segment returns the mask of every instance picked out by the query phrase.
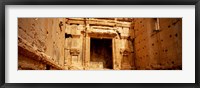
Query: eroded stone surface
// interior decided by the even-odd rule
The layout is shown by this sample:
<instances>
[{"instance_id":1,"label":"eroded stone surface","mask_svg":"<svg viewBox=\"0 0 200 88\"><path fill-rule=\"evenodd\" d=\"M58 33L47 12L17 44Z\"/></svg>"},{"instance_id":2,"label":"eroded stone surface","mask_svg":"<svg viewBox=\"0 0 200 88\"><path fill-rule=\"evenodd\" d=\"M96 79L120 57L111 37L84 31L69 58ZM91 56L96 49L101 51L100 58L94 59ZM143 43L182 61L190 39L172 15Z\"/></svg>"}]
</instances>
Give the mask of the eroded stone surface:
<instances>
[{"instance_id":1,"label":"eroded stone surface","mask_svg":"<svg viewBox=\"0 0 200 88\"><path fill-rule=\"evenodd\" d=\"M63 70L112 70L110 69L119 70L135 70L168 69L182 69L182 18L162 18L158 19L154 18L18 18L18 69L21 70ZM110 43L106 42L105 44L103 40L109 40ZM94 43L93 39L96 39Z\"/></svg>"}]
</instances>

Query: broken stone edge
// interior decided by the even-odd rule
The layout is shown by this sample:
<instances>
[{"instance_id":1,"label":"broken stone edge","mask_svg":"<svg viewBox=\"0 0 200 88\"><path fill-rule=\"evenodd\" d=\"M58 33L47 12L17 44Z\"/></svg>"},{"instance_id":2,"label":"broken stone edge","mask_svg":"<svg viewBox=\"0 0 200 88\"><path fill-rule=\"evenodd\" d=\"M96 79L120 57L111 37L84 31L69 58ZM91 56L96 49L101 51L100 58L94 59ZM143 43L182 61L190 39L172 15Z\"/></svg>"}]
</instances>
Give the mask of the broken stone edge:
<instances>
[{"instance_id":1,"label":"broken stone edge","mask_svg":"<svg viewBox=\"0 0 200 88\"><path fill-rule=\"evenodd\" d=\"M20 54L32 59L37 60L35 61L39 61L54 68L58 70L65 70L64 66L58 65L58 64L55 60L55 59L44 53L39 50L36 46L32 46L31 43L28 42L24 39L19 36L18 37L18 55Z\"/></svg>"}]
</instances>

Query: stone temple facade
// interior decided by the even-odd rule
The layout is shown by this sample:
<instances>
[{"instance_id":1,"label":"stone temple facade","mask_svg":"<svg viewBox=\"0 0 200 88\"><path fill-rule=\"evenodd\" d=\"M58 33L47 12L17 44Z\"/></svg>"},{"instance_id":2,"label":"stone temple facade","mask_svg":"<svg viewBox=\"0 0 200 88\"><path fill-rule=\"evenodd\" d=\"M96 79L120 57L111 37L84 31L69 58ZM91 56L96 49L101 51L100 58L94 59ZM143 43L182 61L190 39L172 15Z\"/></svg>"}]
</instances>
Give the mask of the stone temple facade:
<instances>
[{"instance_id":1,"label":"stone temple facade","mask_svg":"<svg viewBox=\"0 0 200 88\"><path fill-rule=\"evenodd\" d=\"M181 70L182 68L182 18L18 18L18 70Z\"/></svg>"}]
</instances>

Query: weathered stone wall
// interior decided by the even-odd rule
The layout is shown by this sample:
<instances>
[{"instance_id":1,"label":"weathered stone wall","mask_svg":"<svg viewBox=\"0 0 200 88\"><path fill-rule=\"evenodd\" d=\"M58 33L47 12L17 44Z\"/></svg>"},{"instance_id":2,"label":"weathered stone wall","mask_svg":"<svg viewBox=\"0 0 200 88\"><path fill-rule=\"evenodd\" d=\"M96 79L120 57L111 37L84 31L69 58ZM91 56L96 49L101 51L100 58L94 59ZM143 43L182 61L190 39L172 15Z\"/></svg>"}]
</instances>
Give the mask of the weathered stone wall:
<instances>
[{"instance_id":1,"label":"weathered stone wall","mask_svg":"<svg viewBox=\"0 0 200 88\"><path fill-rule=\"evenodd\" d=\"M129 32L131 28L131 21L127 22L123 22L124 19L117 18L119 19L117 21L114 17L113 19L104 18L98 19L100 18L66 18L66 25L65 36L66 34L65 41L65 58L66 68L75 70L80 69L104 69L105 64L104 62L105 62L103 58L105 58L109 57L104 57L100 54L99 56L94 56L96 55L95 50L91 49L91 47L93 48L99 46L99 44L98 43L94 44L91 45L91 38L104 39L112 39L112 43L111 45L112 49L112 53L110 57L108 58L112 58L110 62L112 62L112 68L115 69L132 69L133 64L132 63L133 53L132 55L133 48L132 43L129 39L128 41L129 35L130 33L133 34L133 31ZM108 52L105 52L104 48L98 50L99 52L103 52L106 54ZM103 64L103 62L104 63L104 67ZM73 51L75 52L70 52Z\"/></svg>"},{"instance_id":2,"label":"weathered stone wall","mask_svg":"<svg viewBox=\"0 0 200 88\"><path fill-rule=\"evenodd\" d=\"M155 24L157 21L157 19L149 18L137 18L139 19L135 19L135 24L134 28L135 32L135 42L134 40L136 57L135 62L137 70L138 69L182 69L182 19L180 18L165 18L159 19L159 27L160 27L157 31L156 28Z\"/></svg>"},{"instance_id":3,"label":"weathered stone wall","mask_svg":"<svg viewBox=\"0 0 200 88\"><path fill-rule=\"evenodd\" d=\"M73 20L65 19L65 27L66 25L65 32L65 67L68 69L72 70L76 70L80 69L79 70L83 69L83 63L84 65L83 56L83 49L82 49L84 45L83 42L83 36L85 35L81 34L81 31L83 31L85 27L84 21L82 20Z\"/></svg>"},{"instance_id":4,"label":"weathered stone wall","mask_svg":"<svg viewBox=\"0 0 200 88\"><path fill-rule=\"evenodd\" d=\"M49 56L52 57L54 62L59 65L64 66L64 38L65 34L64 18L18 18L18 36L23 39L30 43L32 47L36 47L39 51L44 53ZM20 56L19 57L19 62L24 62L22 61L26 59ZM28 61L28 63L33 63L30 61ZM18 64L21 65L20 63ZM26 54L25 52L24 54Z\"/></svg>"},{"instance_id":5,"label":"weathered stone wall","mask_svg":"<svg viewBox=\"0 0 200 88\"><path fill-rule=\"evenodd\" d=\"M36 69L41 70L45 69L50 70L62 69L75 70L91 70L104 69L106 68L118 70L143 69L182 69L182 18L163 18L158 20L155 18L136 18L132 19L120 18L19 18L18 21L18 65L19 63L18 69ZM99 39L110 39L111 43L107 44L109 42L102 44L103 41L97 42L92 42L92 38ZM110 52L108 48L112 48Z\"/></svg>"}]
</instances>

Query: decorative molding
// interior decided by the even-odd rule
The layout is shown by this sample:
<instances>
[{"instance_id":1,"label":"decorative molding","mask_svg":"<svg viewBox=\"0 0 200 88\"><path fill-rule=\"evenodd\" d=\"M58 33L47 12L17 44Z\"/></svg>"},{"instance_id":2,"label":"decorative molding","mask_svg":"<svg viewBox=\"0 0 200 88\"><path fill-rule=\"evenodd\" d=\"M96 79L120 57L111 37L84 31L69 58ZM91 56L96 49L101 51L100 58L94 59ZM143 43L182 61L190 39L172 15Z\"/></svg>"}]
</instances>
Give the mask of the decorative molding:
<instances>
[{"instance_id":1,"label":"decorative molding","mask_svg":"<svg viewBox=\"0 0 200 88\"><path fill-rule=\"evenodd\" d=\"M91 30L87 31L87 35L90 37L103 38L113 38L117 36L117 34L112 30L103 30L97 29L99 30Z\"/></svg>"}]
</instances>

